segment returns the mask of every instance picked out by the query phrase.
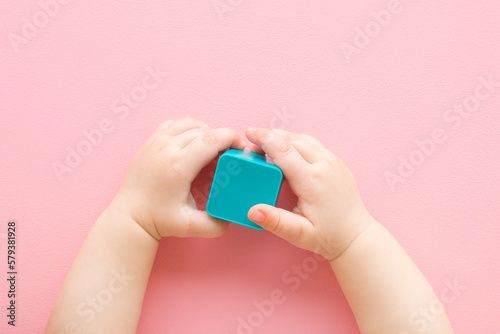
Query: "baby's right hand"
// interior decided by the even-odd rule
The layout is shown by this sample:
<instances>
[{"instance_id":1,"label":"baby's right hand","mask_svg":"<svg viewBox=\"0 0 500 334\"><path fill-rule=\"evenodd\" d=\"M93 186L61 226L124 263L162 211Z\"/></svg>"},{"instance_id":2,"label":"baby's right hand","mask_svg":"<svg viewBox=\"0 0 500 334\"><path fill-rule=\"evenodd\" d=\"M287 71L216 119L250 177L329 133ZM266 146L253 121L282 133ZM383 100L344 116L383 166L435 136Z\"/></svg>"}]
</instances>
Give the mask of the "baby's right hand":
<instances>
[{"instance_id":1,"label":"baby's right hand","mask_svg":"<svg viewBox=\"0 0 500 334\"><path fill-rule=\"evenodd\" d=\"M249 219L268 230L297 246L317 253L332 261L342 254L350 245L374 220L366 210L361 198L353 176L345 164L328 150L316 139L307 135L299 135L281 130L271 130L263 128L248 128L246 132L247 138L256 145L255 151L263 151L269 155L277 166L281 168L292 190L298 198L297 204L292 212L264 204L255 205L248 212Z\"/></svg>"}]
</instances>

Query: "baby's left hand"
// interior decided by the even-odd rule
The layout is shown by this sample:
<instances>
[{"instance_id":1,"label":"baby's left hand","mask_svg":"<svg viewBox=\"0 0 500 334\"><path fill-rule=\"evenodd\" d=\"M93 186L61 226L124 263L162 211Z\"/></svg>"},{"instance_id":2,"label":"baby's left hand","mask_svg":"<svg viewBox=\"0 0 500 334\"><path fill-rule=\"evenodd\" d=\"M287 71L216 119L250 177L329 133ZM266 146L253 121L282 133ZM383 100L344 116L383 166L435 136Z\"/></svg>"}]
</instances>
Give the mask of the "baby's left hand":
<instances>
[{"instance_id":1,"label":"baby's left hand","mask_svg":"<svg viewBox=\"0 0 500 334\"><path fill-rule=\"evenodd\" d=\"M235 131L227 128L213 129L201 121L190 118L163 122L148 140L136 153L130 165L121 189L111 204L110 209L118 210L125 214L146 230L150 235L157 239L168 236L187 237L214 237L223 235L229 223L212 217L205 212L198 210L190 190L192 182L201 170L205 166L215 159L219 152L229 148L243 149L245 144Z\"/></svg>"}]
</instances>

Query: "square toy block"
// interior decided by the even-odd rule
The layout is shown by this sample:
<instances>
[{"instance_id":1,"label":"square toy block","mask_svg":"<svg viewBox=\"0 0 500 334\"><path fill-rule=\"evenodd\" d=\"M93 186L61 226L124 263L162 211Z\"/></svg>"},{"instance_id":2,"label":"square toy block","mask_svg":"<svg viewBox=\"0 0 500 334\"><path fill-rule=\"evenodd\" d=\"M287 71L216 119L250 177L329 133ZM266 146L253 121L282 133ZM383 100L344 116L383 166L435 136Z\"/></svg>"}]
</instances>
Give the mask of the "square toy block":
<instances>
[{"instance_id":1,"label":"square toy block","mask_svg":"<svg viewBox=\"0 0 500 334\"><path fill-rule=\"evenodd\" d=\"M264 156L253 152L240 150L230 149L221 155L219 158L207 203L206 208L207 213L211 216L259 230L263 230L263 228L254 223L247 218L248 211L253 205L262 203L274 206L276 202L283 176L282 171L276 166L267 162Z\"/></svg>"}]
</instances>

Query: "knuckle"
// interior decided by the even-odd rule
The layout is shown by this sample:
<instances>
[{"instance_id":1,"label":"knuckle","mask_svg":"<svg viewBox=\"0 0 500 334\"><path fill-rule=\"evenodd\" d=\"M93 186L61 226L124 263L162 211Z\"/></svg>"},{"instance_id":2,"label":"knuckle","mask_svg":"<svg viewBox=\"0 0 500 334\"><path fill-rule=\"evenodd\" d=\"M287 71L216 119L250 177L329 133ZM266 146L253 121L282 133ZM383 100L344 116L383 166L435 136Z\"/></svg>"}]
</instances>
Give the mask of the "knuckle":
<instances>
[{"instance_id":1,"label":"knuckle","mask_svg":"<svg viewBox=\"0 0 500 334\"><path fill-rule=\"evenodd\" d=\"M321 182L323 176L325 171L324 170L322 167L320 167L313 169L310 176L310 180L312 184L317 185Z\"/></svg>"},{"instance_id":2,"label":"knuckle","mask_svg":"<svg viewBox=\"0 0 500 334\"><path fill-rule=\"evenodd\" d=\"M321 165L313 165L313 167L308 175L304 180L302 186L305 193L311 194L318 193L324 186L324 178L328 171Z\"/></svg>"},{"instance_id":3,"label":"knuckle","mask_svg":"<svg viewBox=\"0 0 500 334\"><path fill-rule=\"evenodd\" d=\"M217 142L217 137L214 132L214 131L210 129L205 129L207 130L203 130L203 133L201 137L202 141L208 144L216 144Z\"/></svg>"},{"instance_id":4,"label":"knuckle","mask_svg":"<svg viewBox=\"0 0 500 334\"><path fill-rule=\"evenodd\" d=\"M181 151L179 150L173 150L169 152L166 161L167 159L167 164L175 174L180 175L184 175L185 171L185 169L183 165L183 161Z\"/></svg>"},{"instance_id":5,"label":"knuckle","mask_svg":"<svg viewBox=\"0 0 500 334\"><path fill-rule=\"evenodd\" d=\"M275 130L271 130L261 131L260 134L262 143L263 142L268 143L274 141L278 135L278 134L277 130L273 129Z\"/></svg>"},{"instance_id":6,"label":"knuckle","mask_svg":"<svg viewBox=\"0 0 500 334\"><path fill-rule=\"evenodd\" d=\"M168 121L163 121L157 128L157 132L162 132L168 129L174 122L173 120L166 120Z\"/></svg>"},{"instance_id":7,"label":"knuckle","mask_svg":"<svg viewBox=\"0 0 500 334\"><path fill-rule=\"evenodd\" d=\"M280 215L278 214L276 218L270 228L270 231L279 235L282 231L283 230L283 226Z\"/></svg>"},{"instance_id":8,"label":"knuckle","mask_svg":"<svg viewBox=\"0 0 500 334\"><path fill-rule=\"evenodd\" d=\"M291 142L302 140L303 138L301 134L291 133L287 133L287 136L288 140L293 141Z\"/></svg>"},{"instance_id":9,"label":"knuckle","mask_svg":"<svg viewBox=\"0 0 500 334\"><path fill-rule=\"evenodd\" d=\"M171 164L172 170L177 174L183 175L183 169L180 162L178 161L173 161Z\"/></svg>"},{"instance_id":10,"label":"knuckle","mask_svg":"<svg viewBox=\"0 0 500 334\"><path fill-rule=\"evenodd\" d=\"M313 149L310 144L308 140L301 135L298 135L293 137L293 142L299 145L305 149L309 150Z\"/></svg>"},{"instance_id":11,"label":"knuckle","mask_svg":"<svg viewBox=\"0 0 500 334\"><path fill-rule=\"evenodd\" d=\"M334 170L338 168L342 163L340 159L336 156L332 154L329 154L327 158L326 157L326 161L329 167Z\"/></svg>"},{"instance_id":12,"label":"knuckle","mask_svg":"<svg viewBox=\"0 0 500 334\"><path fill-rule=\"evenodd\" d=\"M297 244L301 244L302 241L304 237L304 227L301 225L300 225L294 241Z\"/></svg>"},{"instance_id":13,"label":"knuckle","mask_svg":"<svg viewBox=\"0 0 500 334\"><path fill-rule=\"evenodd\" d=\"M290 142L286 141L281 144L280 143L279 150L278 148L280 154L285 155L287 155L293 152L294 148L292 144Z\"/></svg>"},{"instance_id":14,"label":"knuckle","mask_svg":"<svg viewBox=\"0 0 500 334\"><path fill-rule=\"evenodd\" d=\"M317 174L318 177L320 177L326 174L331 171L332 167L330 163L332 162L328 159L324 159L326 160L321 160L315 163L313 170L313 173Z\"/></svg>"}]
</instances>

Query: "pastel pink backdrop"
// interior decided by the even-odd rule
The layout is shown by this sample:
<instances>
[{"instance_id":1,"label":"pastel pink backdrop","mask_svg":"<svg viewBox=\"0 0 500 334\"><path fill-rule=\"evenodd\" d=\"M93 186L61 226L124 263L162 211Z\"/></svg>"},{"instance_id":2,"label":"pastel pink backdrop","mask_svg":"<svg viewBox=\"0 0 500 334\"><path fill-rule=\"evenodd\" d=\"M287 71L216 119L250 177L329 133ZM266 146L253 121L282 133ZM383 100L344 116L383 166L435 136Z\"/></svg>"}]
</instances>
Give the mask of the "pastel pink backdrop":
<instances>
[{"instance_id":1,"label":"pastel pink backdrop","mask_svg":"<svg viewBox=\"0 0 500 334\"><path fill-rule=\"evenodd\" d=\"M370 12L389 8L387 1L232 1L232 10L219 15L212 1L74 1L60 6L59 11L15 52L8 34L21 34L24 16L30 20L41 8L37 1L2 2L0 13L0 187L1 255L6 253L6 221L18 220L18 315L16 328L6 326L7 281L0 280L1 333L42 333L59 288L92 224L116 193L132 155L161 121L191 115L215 127L230 127L242 134L247 126L275 126L315 136L351 166L370 211L397 237L439 294L455 279L466 288L445 307L457 333L498 334L500 253L499 159L500 91L483 101L477 110L456 129L442 119L445 111L474 92L479 76L500 78L500 3L496 1L400 1L401 10L382 31L348 61L340 49L343 42L353 44L356 27L363 28L373 20ZM355 321L329 267L324 263L293 292L281 276L310 255L267 233L232 225L227 234L216 240L162 239L146 294L138 333L235 333L239 317L246 318L255 308L252 302L267 299L275 288L285 291L285 299L254 333L358 333ZM428 137L434 128L444 128L448 139L393 191L383 177L387 170L396 173L400 156L407 157L418 148L414 142ZM111 120L113 128L82 162L59 180L53 169L53 162L64 163L67 147L75 148L85 138L81 131L96 128L103 119ZM112 111L112 103L141 83L148 66L157 66L169 76L125 117ZM290 206L294 199L286 192L279 205Z\"/></svg>"}]
</instances>

